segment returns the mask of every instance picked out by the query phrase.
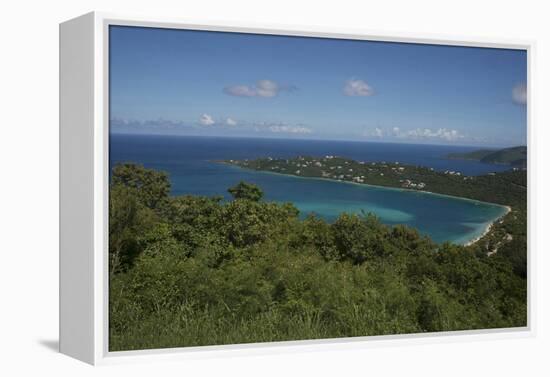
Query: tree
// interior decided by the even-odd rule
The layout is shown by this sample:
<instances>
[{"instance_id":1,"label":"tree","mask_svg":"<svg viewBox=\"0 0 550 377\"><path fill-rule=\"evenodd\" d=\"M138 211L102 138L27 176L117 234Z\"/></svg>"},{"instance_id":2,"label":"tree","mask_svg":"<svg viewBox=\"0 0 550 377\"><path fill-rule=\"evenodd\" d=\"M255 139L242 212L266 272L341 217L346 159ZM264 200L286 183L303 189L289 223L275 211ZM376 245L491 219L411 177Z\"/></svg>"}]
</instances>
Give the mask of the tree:
<instances>
[{"instance_id":1,"label":"tree","mask_svg":"<svg viewBox=\"0 0 550 377\"><path fill-rule=\"evenodd\" d=\"M374 216L360 216L353 214L342 213L337 219L331 227L333 234L336 247L341 259L345 260L349 260L356 264L362 263L371 257L382 255L385 246L378 236L383 228Z\"/></svg>"},{"instance_id":2,"label":"tree","mask_svg":"<svg viewBox=\"0 0 550 377\"><path fill-rule=\"evenodd\" d=\"M154 211L140 203L138 198L139 194L136 189L121 185L111 186L110 192L109 209L109 253L110 271L114 273L127 269L132 265L142 250L139 240L141 235L150 229L157 222Z\"/></svg>"},{"instance_id":3,"label":"tree","mask_svg":"<svg viewBox=\"0 0 550 377\"><path fill-rule=\"evenodd\" d=\"M119 164L114 167L112 172L111 181L111 186L121 185L135 189L138 194L138 199L141 203L150 208L155 208L163 201L168 198L170 191L170 182L167 173L144 168L142 165L126 163L127 164Z\"/></svg>"},{"instance_id":4,"label":"tree","mask_svg":"<svg viewBox=\"0 0 550 377\"><path fill-rule=\"evenodd\" d=\"M244 199L254 201L259 201L263 198L263 193L261 189L256 185L242 181L236 185L228 189L228 192L232 195L234 199Z\"/></svg>"}]
</instances>

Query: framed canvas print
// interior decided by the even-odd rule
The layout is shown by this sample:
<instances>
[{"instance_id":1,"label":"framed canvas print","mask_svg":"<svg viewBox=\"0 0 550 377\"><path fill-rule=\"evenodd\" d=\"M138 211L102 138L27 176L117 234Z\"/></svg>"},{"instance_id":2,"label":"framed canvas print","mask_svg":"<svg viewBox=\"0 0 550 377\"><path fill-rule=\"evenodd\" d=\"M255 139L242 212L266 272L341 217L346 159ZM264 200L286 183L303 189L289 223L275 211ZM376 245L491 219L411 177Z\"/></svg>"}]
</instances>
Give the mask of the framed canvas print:
<instances>
[{"instance_id":1,"label":"framed canvas print","mask_svg":"<svg viewBox=\"0 0 550 377\"><path fill-rule=\"evenodd\" d=\"M209 25L91 13L61 24L60 33L60 202L60 351L90 363L167 355L178 357L189 352L241 352L278 347L322 347L376 340L384 342L462 337L489 337L531 334L532 256L528 248L529 105L531 43L525 43L366 35L351 31L269 29L238 25Z\"/></svg>"}]
</instances>

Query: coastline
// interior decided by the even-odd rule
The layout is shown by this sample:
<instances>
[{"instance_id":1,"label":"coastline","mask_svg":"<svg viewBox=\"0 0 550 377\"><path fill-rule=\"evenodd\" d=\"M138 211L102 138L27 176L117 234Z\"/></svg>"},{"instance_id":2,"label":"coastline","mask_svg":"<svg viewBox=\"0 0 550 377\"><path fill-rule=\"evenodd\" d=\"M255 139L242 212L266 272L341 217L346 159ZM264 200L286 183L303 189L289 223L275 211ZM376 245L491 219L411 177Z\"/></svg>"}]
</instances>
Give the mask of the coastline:
<instances>
[{"instance_id":1,"label":"coastline","mask_svg":"<svg viewBox=\"0 0 550 377\"><path fill-rule=\"evenodd\" d=\"M504 218L507 214L511 212L511 207L509 206L502 206L506 208L506 212L488 224L486 226L483 232L478 236L463 244L462 245L466 247L469 246L473 245L479 241L488 234L491 230L495 222L496 222Z\"/></svg>"},{"instance_id":2,"label":"coastline","mask_svg":"<svg viewBox=\"0 0 550 377\"><path fill-rule=\"evenodd\" d=\"M458 242L455 244L467 247L472 245L478 242L490 232L495 222L499 221L511 212L511 206L493 203L468 198L422 190L418 190L396 187L376 185L365 183L360 183L320 177L308 177L276 172L248 168L222 161L210 161L214 163L218 163L239 169L265 174L278 175L292 177L300 179L312 179L337 183L349 184L359 186L365 186L375 188L428 195L432 195L471 202L500 207L505 209L505 212L488 223L480 234L465 242Z\"/></svg>"},{"instance_id":3,"label":"coastline","mask_svg":"<svg viewBox=\"0 0 550 377\"><path fill-rule=\"evenodd\" d=\"M418 194L431 195L450 198L488 205L502 207L510 210L510 206L495 203L487 202L475 199L468 198L452 195L432 192L425 190L418 190L399 187L386 186L364 183L359 183L350 181L338 180L329 178L300 176L292 174L282 173L264 170L258 170L244 167L222 161L217 161L211 160L212 163L218 163L240 169L261 173L266 174L279 175L297 178L300 179L312 179L346 184L391 190L403 192L418 193ZM493 220L497 221L500 217Z\"/></svg>"}]
</instances>

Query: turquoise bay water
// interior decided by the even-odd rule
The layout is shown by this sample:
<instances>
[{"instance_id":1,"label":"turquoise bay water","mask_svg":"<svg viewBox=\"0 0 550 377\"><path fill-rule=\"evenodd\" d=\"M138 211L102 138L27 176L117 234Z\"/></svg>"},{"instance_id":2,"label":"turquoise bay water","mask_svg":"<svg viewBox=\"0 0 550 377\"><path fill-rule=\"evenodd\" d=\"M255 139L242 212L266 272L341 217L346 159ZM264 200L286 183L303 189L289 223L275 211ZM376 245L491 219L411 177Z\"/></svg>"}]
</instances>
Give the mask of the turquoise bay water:
<instances>
[{"instance_id":1,"label":"turquoise bay water","mask_svg":"<svg viewBox=\"0 0 550 377\"><path fill-rule=\"evenodd\" d=\"M110 155L111 163L130 161L141 163L147 167L168 171L172 184L172 195L222 195L228 199L227 189L242 180L258 184L264 191L266 200L281 202L292 202L301 212L301 217L313 212L331 222L342 212L357 213L372 212L388 225L403 224L416 228L422 233L428 235L437 242L449 241L457 243L464 243L480 235L488 224L505 213L505 208L497 205L433 194L406 190L385 188L319 179L305 178L248 170L210 161L222 159L237 159L263 157L291 157L303 154L320 156L332 154L368 161L395 161L463 172L467 174L481 174L491 171L503 170L502 166L482 164L472 161L447 160L441 157L452 152L471 151L470 147L419 146L388 144L291 140L244 139L122 135L111 135Z\"/></svg>"}]
</instances>

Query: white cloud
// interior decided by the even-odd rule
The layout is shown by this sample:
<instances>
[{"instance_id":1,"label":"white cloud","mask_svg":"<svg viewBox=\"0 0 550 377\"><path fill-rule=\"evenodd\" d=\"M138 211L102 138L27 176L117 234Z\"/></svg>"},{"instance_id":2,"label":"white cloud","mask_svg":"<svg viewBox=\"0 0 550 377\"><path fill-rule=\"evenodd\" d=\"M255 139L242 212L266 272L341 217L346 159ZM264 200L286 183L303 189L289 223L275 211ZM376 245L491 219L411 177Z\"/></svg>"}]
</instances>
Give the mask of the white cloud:
<instances>
[{"instance_id":1,"label":"white cloud","mask_svg":"<svg viewBox=\"0 0 550 377\"><path fill-rule=\"evenodd\" d=\"M226 120L226 124L230 126L235 126L237 125L237 121L231 118L227 118Z\"/></svg>"},{"instance_id":2,"label":"white cloud","mask_svg":"<svg viewBox=\"0 0 550 377\"><path fill-rule=\"evenodd\" d=\"M399 132L397 136L402 137L413 139L439 139L448 141L452 141L460 139L465 137L459 131L452 129L440 128L436 130L428 128L417 128L404 132Z\"/></svg>"},{"instance_id":3,"label":"white cloud","mask_svg":"<svg viewBox=\"0 0 550 377\"><path fill-rule=\"evenodd\" d=\"M309 134L314 133L312 129L301 124L291 125L283 123L258 122L256 123L252 123L251 125L256 132L286 133L289 134Z\"/></svg>"},{"instance_id":4,"label":"white cloud","mask_svg":"<svg viewBox=\"0 0 550 377\"><path fill-rule=\"evenodd\" d=\"M234 85L236 86L232 86L224 88L224 93L229 94L227 95L246 97L252 97L256 96L256 91L254 88L244 85Z\"/></svg>"},{"instance_id":5,"label":"white cloud","mask_svg":"<svg viewBox=\"0 0 550 377\"><path fill-rule=\"evenodd\" d=\"M358 79L350 79L346 81L344 86L343 91L346 96L370 96L374 94L374 90L369 84L362 80Z\"/></svg>"},{"instance_id":6,"label":"white cloud","mask_svg":"<svg viewBox=\"0 0 550 377\"><path fill-rule=\"evenodd\" d=\"M275 133L281 133L302 134L311 134L312 130L309 128L302 126L298 126L278 125L272 125L268 127L268 130Z\"/></svg>"},{"instance_id":7,"label":"white cloud","mask_svg":"<svg viewBox=\"0 0 550 377\"><path fill-rule=\"evenodd\" d=\"M110 126L114 129L128 131L134 131L141 132L146 130L153 131L183 130L192 128L191 126L179 120L169 120L160 118L151 120L142 120L119 118L115 117L110 119Z\"/></svg>"},{"instance_id":8,"label":"white cloud","mask_svg":"<svg viewBox=\"0 0 550 377\"><path fill-rule=\"evenodd\" d=\"M522 83L523 84L518 84L513 88L512 93L512 98L514 102L521 105L525 105L527 102L527 89L526 85Z\"/></svg>"},{"instance_id":9,"label":"white cloud","mask_svg":"<svg viewBox=\"0 0 550 377\"><path fill-rule=\"evenodd\" d=\"M204 126L210 126L214 124L215 124L215 122L212 116L207 114L202 114L199 119L199 123Z\"/></svg>"},{"instance_id":10,"label":"white cloud","mask_svg":"<svg viewBox=\"0 0 550 377\"><path fill-rule=\"evenodd\" d=\"M256 89L258 96L263 97L273 97L277 95L279 91L279 86L276 82L269 80L259 80L256 84Z\"/></svg>"},{"instance_id":11,"label":"white cloud","mask_svg":"<svg viewBox=\"0 0 550 377\"><path fill-rule=\"evenodd\" d=\"M381 138L385 136L385 131L380 128L377 127L373 130L366 130L363 134L363 136L368 137L372 137Z\"/></svg>"},{"instance_id":12,"label":"white cloud","mask_svg":"<svg viewBox=\"0 0 550 377\"><path fill-rule=\"evenodd\" d=\"M245 97L252 97L271 98L277 96L280 92L285 91L293 91L297 88L293 86L284 86L272 80L263 79L258 81L253 85L236 85L225 87L223 90L224 93L232 96Z\"/></svg>"},{"instance_id":13,"label":"white cloud","mask_svg":"<svg viewBox=\"0 0 550 377\"><path fill-rule=\"evenodd\" d=\"M394 127L387 129L376 127L377 128L366 130L362 135L366 137L385 138L395 138L415 140L436 140L453 141L466 138L466 137L457 130L444 128L433 129L429 128L419 128L407 130L403 130L398 127Z\"/></svg>"}]
</instances>

